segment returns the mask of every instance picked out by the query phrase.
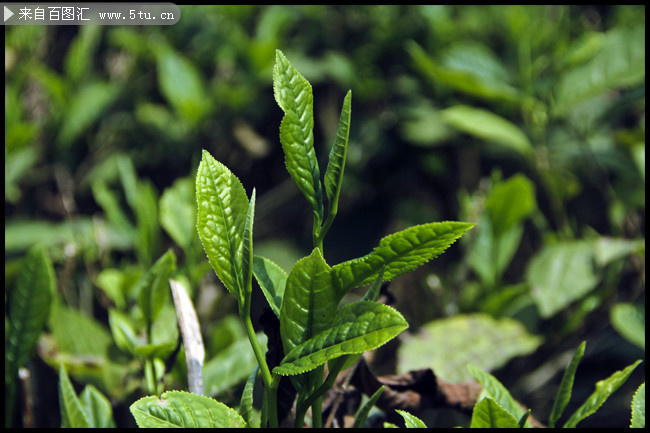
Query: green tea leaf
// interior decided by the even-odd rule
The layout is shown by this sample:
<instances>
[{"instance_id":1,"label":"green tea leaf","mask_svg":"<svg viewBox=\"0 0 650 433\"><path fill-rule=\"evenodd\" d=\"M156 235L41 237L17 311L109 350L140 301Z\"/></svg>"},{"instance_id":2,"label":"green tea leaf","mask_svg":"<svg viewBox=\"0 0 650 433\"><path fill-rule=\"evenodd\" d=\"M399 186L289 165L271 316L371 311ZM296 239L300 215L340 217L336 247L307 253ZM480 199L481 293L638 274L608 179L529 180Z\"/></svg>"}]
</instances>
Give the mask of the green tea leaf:
<instances>
[{"instance_id":1,"label":"green tea leaf","mask_svg":"<svg viewBox=\"0 0 650 433\"><path fill-rule=\"evenodd\" d=\"M170 47L158 43L155 47L158 83L162 94L181 116L190 122L195 123L203 118L209 110L209 106L206 89L201 75L193 63Z\"/></svg>"},{"instance_id":2,"label":"green tea leaf","mask_svg":"<svg viewBox=\"0 0 650 433\"><path fill-rule=\"evenodd\" d=\"M194 186L191 179L187 178L182 178L175 181L173 185L165 190L160 198L159 205L160 223L175 243L178 244L187 253L191 247L195 234L196 209L194 195Z\"/></svg>"},{"instance_id":3,"label":"green tea leaf","mask_svg":"<svg viewBox=\"0 0 650 433\"><path fill-rule=\"evenodd\" d=\"M215 396L220 394L245 381L248 376L250 371L258 365L249 341L244 335L242 337L220 352L206 363L203 368L203 375L205 394L211 396ZM267 336L261 332L256 334L256 337L265 352L266 351L267 341Z\"/></svg>"},{"instance_id":4,"label":"green tea leaf","mask_svg":"<svg viewBox=\"0 0 650 433\"><path fill-rule=\"evenodd\" d=\"M616 372L606 379L597 382L595 390L579 408L574 413L564 425L563 428L574 428L582 420L596 412L605 401L621 386L625 383L634 370L641 362L641 359L637 361L624 369Z\"/></svg>"},{"instance_id":5,"label":"green tea leaf","mask_svg":"<svg viewBox=\"0 0 650 433\"><path fill-rule=\"evenodd\" d=\"M313 112L313 98L311 85L291 64L281 51L276 50L276 60L273 71L274 93L276 101L285 114L280 127L280 139L284 151L287 170L311 206L315 216L319 222L323 220L323 213L322 192L319 169L314 147L313 127L314 123Z\"/></svg>"},{"instance_id":6,"label":"green tea leaf","mask_svg":"<svg viewBox=\"0 0 650 433\"><path fill-rule=\"evenodd\" d=\"M645 253L645 239L629 239L605 237L598 237L594 245L596 263L600 266L604 266L616 260L623 258L629 254L637 252L641 253Z\"/></svg>"},{"instance_id":7,"label":"green tea leaf","mask_svg":"<svg viewBox=\"0 0 650 433\"><path fill-rule=\"evenodd\" d=\"M632 405L632 412L630 424L630 428L645 428L645 381L637 390L633 398Z\"/></svg>"},{"instance_id":8,"label":"green tea leaf","mask_svg":"<svg viewBox=\"0 0 650 433\"><path fill-rule=\"evenodd\" d=\"M487 397L477 402L473 410L470 428L518 428L519 426L518 420L492 398Z\"/></svg>"},{"instance_id":9,"label":"green tea leaf","mask_svg":"<svg viewBox=\"0 0 650 433\"><path fill-rule=\"evenodd\" d=\"M167 391L162 394L160 398L153 396L144 397L131 404L130 410L140 428L244 428L248 426L243 418L233 409L211 398L182 391Z\"/></svg>"},{"instance_id":10,"label":"green tea leaf","mask_svg":"<svg viewBox=\"0 0 650 433\"><path fill-rule=\"evenodd\" d=\"M151 182L147 181L140 181L137 186L137 202L134 211L136 215L137 225L135 239L135 246L140 262L149 265L153 260L154 256L158 251L159 240L158 205L158 197L155 188Z\"/></svg>"},{"instance_id":11,"label":"green tea leaf","mask_svg":"<svg viewBox=\"0 0 650 433\"><path fill-rule=\"evenodd\" d=\"M633 304L625 303L617 303L610 309L610 321L613 328L627 340L644 350L645 350L645 310Z\"/></svg>"},{"instance_id":12,"label":"green tea leaf","mask_svg":"<svg viewBox=\"0 0 650 433\"><path fill-rule=\"evenodd\" d=\"M517 420L521 418L525 412L515 400L507 389L503 386L499 380L489 373L485 372L470 365L466 365L468 369L476 379L480 382L484 389L484 393L489 397L490 397L512 416L516 425L518 424ZM526 426L531 427L530 421L527 421Z\"/></svg>"},{"instance_id":13,"label":"green tea leaf","mask_svg":"<svg viewBox=\"0 0 650 433\"><path fill-rule=\"evenodd\" d=\"M284 353L288 353L297 346L303 343L329 326L338 306L338 299L332 285L332 275L330 266L325 262L319 249L315 247L310 255L298 261L294 266L287 279L280 316L280 329L283 341Z\"/></svg>"},{"instance_id":14,"label":"green tea leaf","mask_svg":"<svg viewBox=\"0 0 650 433\"><path fill-rule=\"evenodd\" d=\"M281 375L294 375L315 369L329 360L343 355L360 353L374 349L384 344L408 328L408 324L399 312L386 305L365 301L345 305L336 315L328 328L296 347L287 354L279 366L275 367L274 372Z\"/></svg>"},{"instance_id":15,"label":"green tea leaf","mask_svg":"<svg viewBox=\"0 0 650 433\"><path fill-rule=\"evenodd\" d=\"M349 91L344 100L335 141L330 153L328 165L324 177L324 186L328 200L329 214L336 214L337 210L339 196L342 184L344 170L346 159L348 143L351 112L351 91Z\"/></svg>"},{"instance_id":16,"label":"green tea leaf","mask_svg":"<svg viewBox=\"0 0 650 433\"><path fill-rule=\"evenodd\" d=\"M380 397L384 390L383 384L378 390L373 393L363 406L360 407L355 416L355 421L352 428L363 428L366 421L369 413L372 408Z\"/></svg>"},{"instance_id":17,"label":"green tea leaf","mask_svg":"<svg viewBox=\"0 0 650 433\"><path fill-rule=\"evenodd\" d=\"M239 409L239 413L249 426L254 427L259 427L259 425L255 426L252 424L253 404L253 396L254 386L257 375L259 371L259 365L256 365L247 380L241 397Z\"/></svg>"},{"instance_id":18,"label":"green tea leaf","mask_svg":"<svg viewBox=\"0 0 650 433\"><path fill-rule=\"evenodd\" d=\"M405 428L427 428L423 421L406 411L397 409L396 412L400 414L403 418L405 422Z\"/></svg>"},{"instance_id":19,"label":"green tea leaf","mask_svg":"<svg viewBox=\"0 0 650 433\"><path fill-rule=\"evenodd\" d=\"M560 243L546 246L531 259L528 266L526 278L531 287L531 294L543 318L549 318L572 302L579 299L595 288L599 279L595 273L593 264L594 252L591 243L580 241Z\"/></svg>"},{"instance_id":20,"label":"green tea leaf","mask_svg":"<svg viewBox=\"0 0 650 433\"><path fill-rule=\"evenodd\" d=\"M253 273L269 305L278 318L280 318L280 313L283 302L283 298L286 286L288 276L286 272L276 264L269 259L255 255L253 259Z\"/></svg>"},{"instance_id":21,"label":"green tea leaf","mask_svg":"<svg viewBox=\"0 0 650 433\"><path fill-rule=\"evenodd\" d=\"M564 410L569 402L571 397L575 375L578 365L584 354L586 342L582 342L575 352L564 374L559 388L557 393L549 420L549 427L553 428L558 420L562 415Z\"/></svg>"},{"instance_id":22,"label":"green tea leaf","mask_svg":"<svg viewBox=\"0 0 650 433\"><path fill-rule=\"evenodd\" d=\"M165 304L169 301L169 295L168 282L169 278L176 268L176 258L172 249L170 249L162 256L161 256L142 278L137 288L138 298L138 305L142 311L146 321L150 324L153 323Z\"/></svg>"},{"instance_id":23,"label":"green tea leaf","mask_svg":"<svg viewBox=\"0 0 650 433\"><path fill-rule=\"evenodd\" d=\"M50 260L43 247L32 247L22 262L15 286L8 294L8 320L5 351L5 384L13 383L19 368L27 362L42 331L48 319L50 312L50 307L55 290L55 280L54 271Z\"/></svg>"},{"instance_id":24,"label":"green tea leaf","mask_svg":"<svg viewBox=\"0 0 650 433\"><path fill-rule=\"evenodd\" d=\"M59 396L61 416L61 428L86 428L90 427L90 423L82 405L71 383L65 368L61 365L59 369Z\"/></svg>"},{"instance_id":25,"label":"green tea leaf","mask_svg":"<svg viewBox=\"0 0 650 433\"><path fill-rule=\"evenodd\" d=\"M506 119L490 111L465 105L456 105L441 111L441 115L446 124L460 131L505 147L515 151L527 158L533 154L533 147L529 139L518 126Z\"/></svg>"},{"instance_id":26,"label":"green tea leaf","mask_svg":"<svg viewBox=\"0 0 650 433\"><path fill-rule=\"evenodd\" d=\"M470 223L454 222L435 222L411 227L383 238L375 249L366 256L338 264L333 267L333 279L340 298L350 290L357 287L372 283L384 266L384 280L389 281L396 277L412 270L438 256L475 224Z\"/></svg>"},{"instance_id":27,"label":"green tea leaf","mask_svg":"<svg viewBox=\"0 0 650 433\"><path fill-rule=\"evenodd\" d=\"M88 384L84 389L80 397L80 401L89 423L88 427L93 428L115 428L115 424L113 417L112 407L110 401L99 391L91 384Z\"/></svg>"},{"instance_id":28,"label":"green tea leaf","mask_svg":"<svg viewBox=\"0 0 650 433\"><path fill-rule=\"evenodd\" d=\"M489 371L503 366L512 358L533 353L542 342L542 338L529 334L524 325L515 319L507 318L496 319L484 313L474 313L435 320L422 326L419 333L404 339L397 351L397 365L398 373L424 368L431 368L441 379L453 383L458 383L471 380L472 376L466 369L466 364L471 364L483 370ZM444 351L439 350L440 347L446 347Z\"/></svg>"},{"instance_id":29,"label":"green tea leaf","mask_svg":"<svg viewBox=\"0 0 650 433\"><path fill-rule=\"evenodd\" d=\"M90 359L103 362L108 353L108 349L113 341L110 332L99 322L93 318L77 310L71 308L63 304L60 300L56 299L52 304L48 325L55 339L59 351L65 353L76 355L83 355Z\"/></svg>"},{"instance_id":30,"label":"green tea leaf","mask_svg":"<svg viewBox=\"0 0 650 433\"><path fill-rule=\"evenodd\" d=\"M253 262L253 230L256 190L253 189L247 212L244 228L242 254L242 270L244 281L240 306L245 306L250 307L252 292ZM250 310L247 310L248 314L250 314Z\"/></svg>"},{"instance_id":31,"label":"green tea leaf","mask_svg":"<svg viewBox=\"0 0 650 433\"><path fill-rule=\"evenodd\" d=\"M578 104L611 89L635 85L643 83L645 76L645 25L629 28L618 26L606 33L600 50L589 62L569 71L557 84L554 112L555 116L563 116Z\"/></svg>"},{"instance_id":32,"label":"green tea leaf","mask_svg":"<svg viewBox=\"0 0 650 433\"><path fill-rule=\"evenodd\" d=\"M138 338L128 315L116 309L109 309L109 326L114 340L118 348L127 353L134 355L136 354L136 347L140 346L143 342Z\"/></svg>"},{"instance_id":33,"label":"green tea leaf","mask_svg":"<svg viewBox=\"0 0 650 433\"><path fill-rule=\"evenodd\" d=\"M533 183L525 176L521 174L517 174L504 181L497 183L490 192L486 200L485 208L491 220L495 234L497 237L519 223L536 209L535 188Z\"/></svg>"},{"instance_id":34,"label":"green tea leaf","mask_svg":"<svg viewBox=\"0 0 650 433\"><path fill-rule=\"evenodd\" d=\"M197 219L197 230L207 256L216 274L227 289L239 300L243 285L241 264L242 260L244 227L249 204L249 200L239 179L226 167L211 156L208 152L204 150L203 157L198 169L196 180L196 196L198 208Z\"/></svg>"}]
</instances>

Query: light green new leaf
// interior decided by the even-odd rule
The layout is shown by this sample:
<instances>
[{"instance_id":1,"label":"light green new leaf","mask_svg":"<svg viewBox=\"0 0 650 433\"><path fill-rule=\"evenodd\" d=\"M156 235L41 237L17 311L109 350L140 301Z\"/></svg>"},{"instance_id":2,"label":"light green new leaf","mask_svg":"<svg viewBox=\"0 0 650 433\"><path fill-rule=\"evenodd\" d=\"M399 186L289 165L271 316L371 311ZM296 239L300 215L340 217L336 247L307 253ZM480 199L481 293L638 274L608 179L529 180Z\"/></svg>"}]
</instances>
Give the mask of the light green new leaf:
<instances>
[{"instance_id":1,"label":"light green new leaf","mask_svg":"<svg viewBox=\"0 0 650 433\"><path fill-rule=\"evenodd\" d=\"M515 428L519 427L518 420L492 398L487 397L477 402L473 410L470 428Z\"/></svg>"},{"instance_id":2,"label":"light green new leaf","mask_svg":"<svg viewBox=\"0 0 650 433\"><path fill-rule=\"evenodd\" d=\"M137 288L138 298L138 304L143 313L145 319L149 324L153 323L160 312L169 299L168 281L170 276L176 269L176 258L172 249L169 249L164 255L159 258L143 277Z\"/></svg>"},{"instance_id":3,"label":"light green new leaf","mask_svg":"<svg viewBox=\"0 0 650 433\"><path fill-rule=\"evenodd\" d=\"M278 318L280 318L280 313L283 302L283 298L286 286L288 275L282 268L270 260L260 256L254 256L253 261L253 273L269 305Z\"/></svg>"},{"instance_id":4,"label":"light green new leaf","mask_svg":"<svg viewBox=\"0 0 650 433\"><path fill-rule=\"evenodd\" d=\"M641 362L641 359L637 361L624 369L616 372L606 379L597 382L595 390L579 408L574 413L564 425L563 428L574 428L582 420L596 412L605 401L621 386L625 383L634 370Z\"/></svg>"},{"instance_id":5,"label":"light green new leaf","mask_svg":"<svg viewBox=\"0 0 650 433\"><path fill-rule=\"evenodd\" d=\"M337 214L338 201L342 183L347 151L349 134L351 111L351 91L349 91L344 100L335 141L330 153L328 165L324 177L324 186L328 200L329 214Z\"/></svg>"},{"instance_id":6,"label":"light green new leaf","mask_svg":"<svg viewBox=\"0 0 650 433\"><path fill-rule=\"evenodd\" d=\"M198 169L196 180L196 196L198 209L197 218L197 230L207 256L216 274L227 289L239 300L243 282L241 265L242 261L243 239L245 222L249 204L246 193L239 179L225 166L213 158L208 152L204 150L203 157Z\"/></svg>"},{"instance_id":7,"label":"light green new leaf","mask_svg":"<svg viewBox=\"0 0 650 433\"><path fill-rule=\"evenodd\" d=\"M314 123L313 112L313 98L311 84L291 64L281 51L276 50L276 60L273 71L274 94L276 101L285 114L280 127L280 138L285 156L285 163L288 171L300 190L309 202L319 222L323 220L323 205L320 173L314 147L313 127Z\"/></svg>"},{"instance_id":8,"label":"light green new leaf","mask_svg":"<svg viewBox=\"0 0 650 433\"><path fill-rule=\"evenodd\" d=\"M466 366L474 377L480 382L484 389L481 394L491 398L513 416L515 423L526 413L515 400L510 393L501 383L498 379L489 373L483 371L470 365ZM526 427L532 427L530 421L526 421Z\"/></svg>"},{"instance_id":9,"label":"light green new leaf","mask_svg":"<svg viewBox=\"0 0 650 433\"><path fill-rule=\"evenodd\" d=\"M88 384L84 389L80 397L80 401L89 423L89 428L115 428L115 424L113 417L112 407L110 401L99 391L91 384Z\"/></svg>"},{"instance_id":10,"label":"light green new leaf","mask_svg":"<svg viewBox=\"0 0 650 433\"><path fill-rule=\"evenodd\" d=\"M557 393L549 420L549 427L551 428L555 427L557 420L561 417L563 412L570 400L576 371L579 363L581 360L584 354L586 342L582 342L575 352L564 374L559 388Z\"/></svg>"},{"instance_id":11,"label":"light green new leaf","mask_svg":"<svg viewBox=\"0 0 650 433\"><path fill-rule=\"evenodd\" d=\"M352 428L363 428L366 421L369 413L372 408L380 397L384 390L383 384L378 390L374 392L366 402L357 412L355 416L355 421Z\"/></svg>"},{"instance_id":12,"label":"light green new leaf","mask_svg":"<svg viewBox=\"0 0 650 433\"><path fill-rule=\"evenodd\" d=\"M285 353L289 353L293 349L329 326L338 306L338 299L332 284L332 275L330 266L325 262L319 249L315 248L310 255L296 262L287 279L280 316L280 329Z\"/></svg>"},{"instance_id":13,"label":"light green new leaf","mask_svg":"<svg viewBox=\"0 0 650 433\"><path fill-rule=\"evenodd\" d=\"M415 416L406 411L402 410L396 410L396 412L400 414L403 418L405 422L405 428L427 428L424 422Z\"/></svg>"},{"instance_id":14,"label":"light green new leaf","mask_svg":"<svg viewBox=\"0 0 650 433\"><path fill-rule=\"evenodd\" d=\"M329 327L298 346L287 354L279 366L275 367L274 373L282 375L294 375L303 373L314 369L331 359L344 355L362 353L376 348L384 344L408 328L408 324L399 312L386 305L365 301L345 305L337 314Z\"/></svg>"},{"instance_id":15,"label":"light green new leaf","mask_svg":"<svg viewBox=\"0 0 650 433\"><path fill-rule=\"evenodd\" d=\"M252 292L253 260L253 230L256 190L253 189L248 208L244 227L243 240L242 263L242 271L244 282L240 304L250 315L250 310L249 309L251 300Z\"/></svg>"},{"instance_id":16,"label":"light green new leaf","mask_svg":"<svg viewBox=\"0 0 650 433\"><path fill-rule=\"evenodd\" d=\"M118 348L127 353L135 355L137 347L144 343L139 339L128 315L116 309L109 309L109 325L114 341Z\"/></svg>"},{"instance_id":17,"label":"light green new leaf","mask_svg":"<svg viewBox=\"0 0 650 433\"><path fill-rule=\"evenodd\" d=\"M86 428L90 427L90 423L82 405L71 383L65 368L61 365L59 369L59 396L61 416L61 428Z\"/></svg>"},{"instance_id":18,"label":"light green new leaf","mask_svg":"<svg viewBox=\"0 0 650 433\"><path fill-rule=\"evenodd\" d=\"M463 105L456 105L441 111L442 118L446 124L462 132L505 147L518 152L521 156L530 157L533 153L533 147L529 139L518 126L506 119L490 111Z\"/></svg>"},{"instance_id":19,"label":"light green new leaf","mask_svg":"<svg viewBox=\"0 0 650 433\"><path fill-rule=\"evenodd\" d=\"M626 303L616 303L610 311L610 321L614 329L626 339L645 351L645 310L632 304Z\"/></svg>"},{"instance_id":20,"label":"light green new leaf","mask_svg":"<svg viewBox=\"0 0 650 433\"><path fill-rule=\"evenodd\" d=\"M167 391L162 394L160 398L153 396L144 397L131 404L130 410L140 428L244 428L248 426L243 418L233 409L211 398L182 391Z\"/></svg>"},{"instance_id":21,"label":"light green new leaf","mask_svg":"<svg viewBox=\"0 0 650 433\"><path fill-rule=\"evenodd\" d=\"M583 241L571 241L546 246L530 260L526 274L526 278L531 287L531 294L543 318L549 318L572 302L579 299L596 287L599 279L594 270L594 251L591 243Z\"/></svg>"},{"instance_id":22,"label":"light green new leaf","mask_svg":"<svg viewBox=\"0 0 650 433\"><path fill-rule=\"evenodd\" d=\"M631 417L630 428L645 428L645 381L637 390L634 395L632 403L632 413Z\"/></svg>"},{"instance_id":23,"label":"light green new leaf","mask_svg":"<svg viewBox=\"0 0 650 433\"><path fill-rule=\"evenodd\" d=\"M411 227L383 238L375 249L366 256L338 264L333 267L333 279L340 298L351 289L368 284L373 281L384 266L384 280L389 281L396 277L412 270L438 256L468 230L473 227L474 223L452 222L435 222Z\"/></svg>"},{"instance_id":24,"label":"light green new leaf","mask_svg":"<svg viewBox=\"0 0 650 433\"><path fill-rule=\"evenodd\" d=\"M52 299L55 289L55 280L53 267L43 247L33 247L22 262L15 286L8 294L9 304L7 335L5 350L5 384L12 384L19 368L26 363L49 316Z\"/></svg>"}]
</instances>

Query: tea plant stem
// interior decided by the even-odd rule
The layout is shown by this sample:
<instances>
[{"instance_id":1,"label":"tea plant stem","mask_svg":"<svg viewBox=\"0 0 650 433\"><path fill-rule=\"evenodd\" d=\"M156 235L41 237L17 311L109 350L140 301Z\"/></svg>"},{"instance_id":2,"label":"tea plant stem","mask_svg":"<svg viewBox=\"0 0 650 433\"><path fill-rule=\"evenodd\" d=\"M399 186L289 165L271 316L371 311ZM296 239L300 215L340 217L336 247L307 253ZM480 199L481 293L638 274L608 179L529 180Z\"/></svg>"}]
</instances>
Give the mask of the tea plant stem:
<instances>
[{"instance_id":1,"label":"tea plant stem","mask_svg":"<svg viewBox=\"0 0 650 433\"><path fill-rule=\"evenodd\" d=\"M267 402L269 427L274 428L278 428L277 411L277 392L278 380L274 380L265 359L265 355L256 337L249 311L248 314L240 311L240 317L244 326L262 374L262 378L265 385L265 398Z\"/></svg>"},{"instance_id":2,"label":"tea plant stem","mask_svg":"<svg viewBox=\"0 0 650 433\"><path fill-rule=\"evenodd\" d=\"M322 394L320 394L311 405L312 409L312 428L322 428ZM324 366L321 366L316 369L314 373L315 377L314 384L314 390L319 390L323 382Z\"/></svg>"}]
</instances>

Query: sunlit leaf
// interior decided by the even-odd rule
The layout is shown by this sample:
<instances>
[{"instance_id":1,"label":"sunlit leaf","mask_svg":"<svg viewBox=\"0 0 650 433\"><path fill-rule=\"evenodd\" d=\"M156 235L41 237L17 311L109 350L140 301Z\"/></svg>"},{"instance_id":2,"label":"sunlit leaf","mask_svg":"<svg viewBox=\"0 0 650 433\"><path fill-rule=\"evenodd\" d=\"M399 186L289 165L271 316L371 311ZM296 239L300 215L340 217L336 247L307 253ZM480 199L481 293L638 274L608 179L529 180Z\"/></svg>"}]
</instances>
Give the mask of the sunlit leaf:
<instances>
[{"instance_id":1,"label":"sunlit leaf","mask_svg":"<svg viewBox=\"0 0 650 433\"><path fill-rule=\"evenodd\" d=\"M632 414L630 424L630 428L645 428L645 381L637 390L633 398L632 405Z\"/></svg>"},{"instance_id":2,"label":"sunlit leaf","mask_svg":"<svg viewBox=\"0 0 650 433\"><path fill-rule=\"evenodd\" d=\"M333 269L334 281L340 297L353 288L372 283L384 266L384 280L389 281L396 277L414 269L438 256L475 224L470 223L454 222L435 222L433 223L414 226L388 236L384 237L373 251L365 256L335 265Z\"/></svg>"},{"instance_id":3,"label":"sunlit leaf","mask_svg":"<svg viewBox=\"0 0 650 433\"><path fill-rule=\"evenodd\" d=\"M610 321L615 330L627 340L645 350L645 310L632 304L626 303L617 303L610 309Z\"/></svg>"},{"instance_id":4,"label":"sunlit leaf","mask_svg":"<svg viewBox=\"0 0 650 433\"><path fill-rule=\"evenodd\" d=\"M601 380L596 383L596 389L578 409L574 413L564 425L564 428L575 428L579 422L596 412L609 397L621 386L625 383L634 370L642 361L637 359L637 361L624 369L616 372L606 379Z\"/></svg>"},{"instance_id":5,"label":"sunlit leaf","mask_svg":"<svg viewBox=\"0 0 650 433\"><path fill-rule=\"evenodd\" d=\"M329 213L332 214L337 212L338 201L342 183L347 151L349 134L351 110L351 91L349 91L345 97L340 117L339 124L335 141L330 152L328 165L324 177L324 183L326 194L328 199Z\"/></svg>"},{"instance_id":6,"label":"sunlit leaf","mask_svg":"<svg viewBox=\"0 0 650 433\"><path fill-rule=\"evenodd\" d=\"M248 426L243 418L233 409L211 398L182 391L167 391L162 394L160 398L153 396L144 397L131 404L130 410L140 428L243 428Z\"/></svg>"},{"instance_id":7,"label":"sunlit leaf","mask_svg":"<svg viewBox=\"0 0 650 433\"><path fill-rule=\"evenodd\" d=\"M486 314L475 313L436 320L423 325L418 334L406 337L398 349L398 372L401 373L422 368L430 368L442 379L454 384L473 379L465 367L469 363L487 371L499 368L515 357L533 353L543 340L539 337L530 335L522 323L510 318L495 319ZM437 348L446 347L444 351Z\"/></svg>"},{"instance_id":8,"label":"sunlit leaf","mask_svg":"<svg viewBox=\"0 0 650 433\"><path fill-rule=\"evenodd\" d=\"M517 419L492 398L487 397L477 402L473 410L470 428L515 428L519 427Z\"/></svg>"},{"instance_id":9,"label":"sunlit leaf","mask_svg":"<svg viewBox=\"0 0 650 433\"><path fill-rule=\"evenodd\" d=\"M269 305L278 318L280 318L280 313L283 301L284 292L286 287L286 283L288 276L285 271L269 259L255 255L253 259L253 269L254 275Z\"/></svg>"},{"instance_id":10,"label":"sunlit leaf","mask_svg":"<svg viewBox=\"0 0 650 433\"><path fill-rule=\"evenodd\" d=\"M313 125L314 127L312 87L309 83L295 68L288 60L281 51L277 50L275 66L273 70L274 88L274 93L276 101L285 114L280 127L280 139L284 151L287 170L296 183L298 187L310 204L315 215L319 221L323 220L322 190L318 163L314 149Z\"/></svg>"},{"instance_id":11,"label":"sunlit leaf","mask_svg":"<svg viewBox=\"0 0 650 433\"><path fill-rule=\"evenodd\" d=\"M345 305L336 315L328 328L298 346L287 354L280 365L274 368L274 372L281 375L294 375L315 369L329 360L343 355L360 353L374 349L384 344L408 328L408 324L399 312L386 305L365 301Z\"/></svg>"},{"instance_id":12,"label":"sunlit leaf","mask_svg":"<svg viewBox=\"0 0 650 433\"><path fill-rule=\"evenodd\" d=\"M116 428L113 418L113 413L110 401L99 391L91 384L88 384L84 389L79 397L80 401L89 423L89 427L94 428Z\"/></svg>"},{"instance_id":13,"label":"sunlit leaf","mask_svg":"<svg viewBox=\"0 0 650 433\"><path fill-rule=\"evenodd\" d=\"M90 427L90 422L78 397L71 383L65 368L61 365L59 369L59 397L61 417L61 428L86 428Z\"/></svg>"},{"instance_id":14,"label":"sunlit leaf","mask_svg":"<svg viewBox=\"0 0 650 433\"><path fill-rule=\"evenodd\" d=\"M397 409L396 412L402 416L404 420L406 428L427 428L423 421L406 411Z\"/></svg>"},{"instance_id":15,"label":"sunlit leaf","mask_svg":"<svg viewBox=\"0 0 650 433\"><path fill-rule=\"evenodd\" d=\"M217 275L226 288L239 300L243 284L241 264L242 260L244 227L249 203L246 193L239 179L225 166L213 158L208 152L204 150L203 157L198 169L196 180L196 196L198 208L197 221L197 229L205 251L211 264Z\"/></svg>"}]
</instances>

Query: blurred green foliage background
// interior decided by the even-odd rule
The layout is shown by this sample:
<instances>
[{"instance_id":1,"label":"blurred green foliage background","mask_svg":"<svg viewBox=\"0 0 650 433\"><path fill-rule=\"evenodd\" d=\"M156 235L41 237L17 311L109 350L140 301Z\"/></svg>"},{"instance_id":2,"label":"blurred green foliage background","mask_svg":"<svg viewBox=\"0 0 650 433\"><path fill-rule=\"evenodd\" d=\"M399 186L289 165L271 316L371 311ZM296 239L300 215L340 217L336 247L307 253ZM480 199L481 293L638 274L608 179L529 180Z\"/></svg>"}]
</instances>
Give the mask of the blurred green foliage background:
<instances>
[{"instance_id":1,"label":"blurred green foliage background","mask_svg":"<svg viewBox=\"0 0 650 433\"><path fill-rule=\"evenodd\" d=\"M435 261L391 283L395 305L412 325L403 345L383 349L375 366L379 374L428 367L447 381L469 380L464 361L493 371L540 420L546 418L568 356L585 339L588 350L576 380L576 407L591 393L595 382L645 356L645 6L395 6L180 6L182 17L175 26L5 26L5 301L15 285L23 256L35 244L46 245L57 278L56 303L30 364L39 391L33 425L58 426L56 371L62 361L78 383L93 383L112 400L117 425L133 425L127 406L141 394L140 364L127 356L130 347L117 322L137 333L142 326L136 303L138 280L171 247L197 303L207 346L206 391L225 402L238 400L237 387L246 379L255 361L233 316L235 304L211 272L196 236L193 181L203 148L239 176L248 192L256 186L255 251L288 269L311 249L310 211L285 170L278 132L282 113L272 97L272 65L278 48L313 85L316 153L324 165L335 135L341 103L348 88L353 90L350 143L338 217L325 242L325 257L330 265L368 253L384 235L414 224L446 220L479 222L469 235ZM627 427L631 395L645 377L641 368L607 404L580 426ZM160 343L176 342L172 306L162 309L174 325L159 328ZM181 357L168 380L182 383ZM79 359L97 356L92 366ZM424 421L437 427L435 414ZM408 347L430 347L423 354Z\"/></svg>"}]
</instances>

